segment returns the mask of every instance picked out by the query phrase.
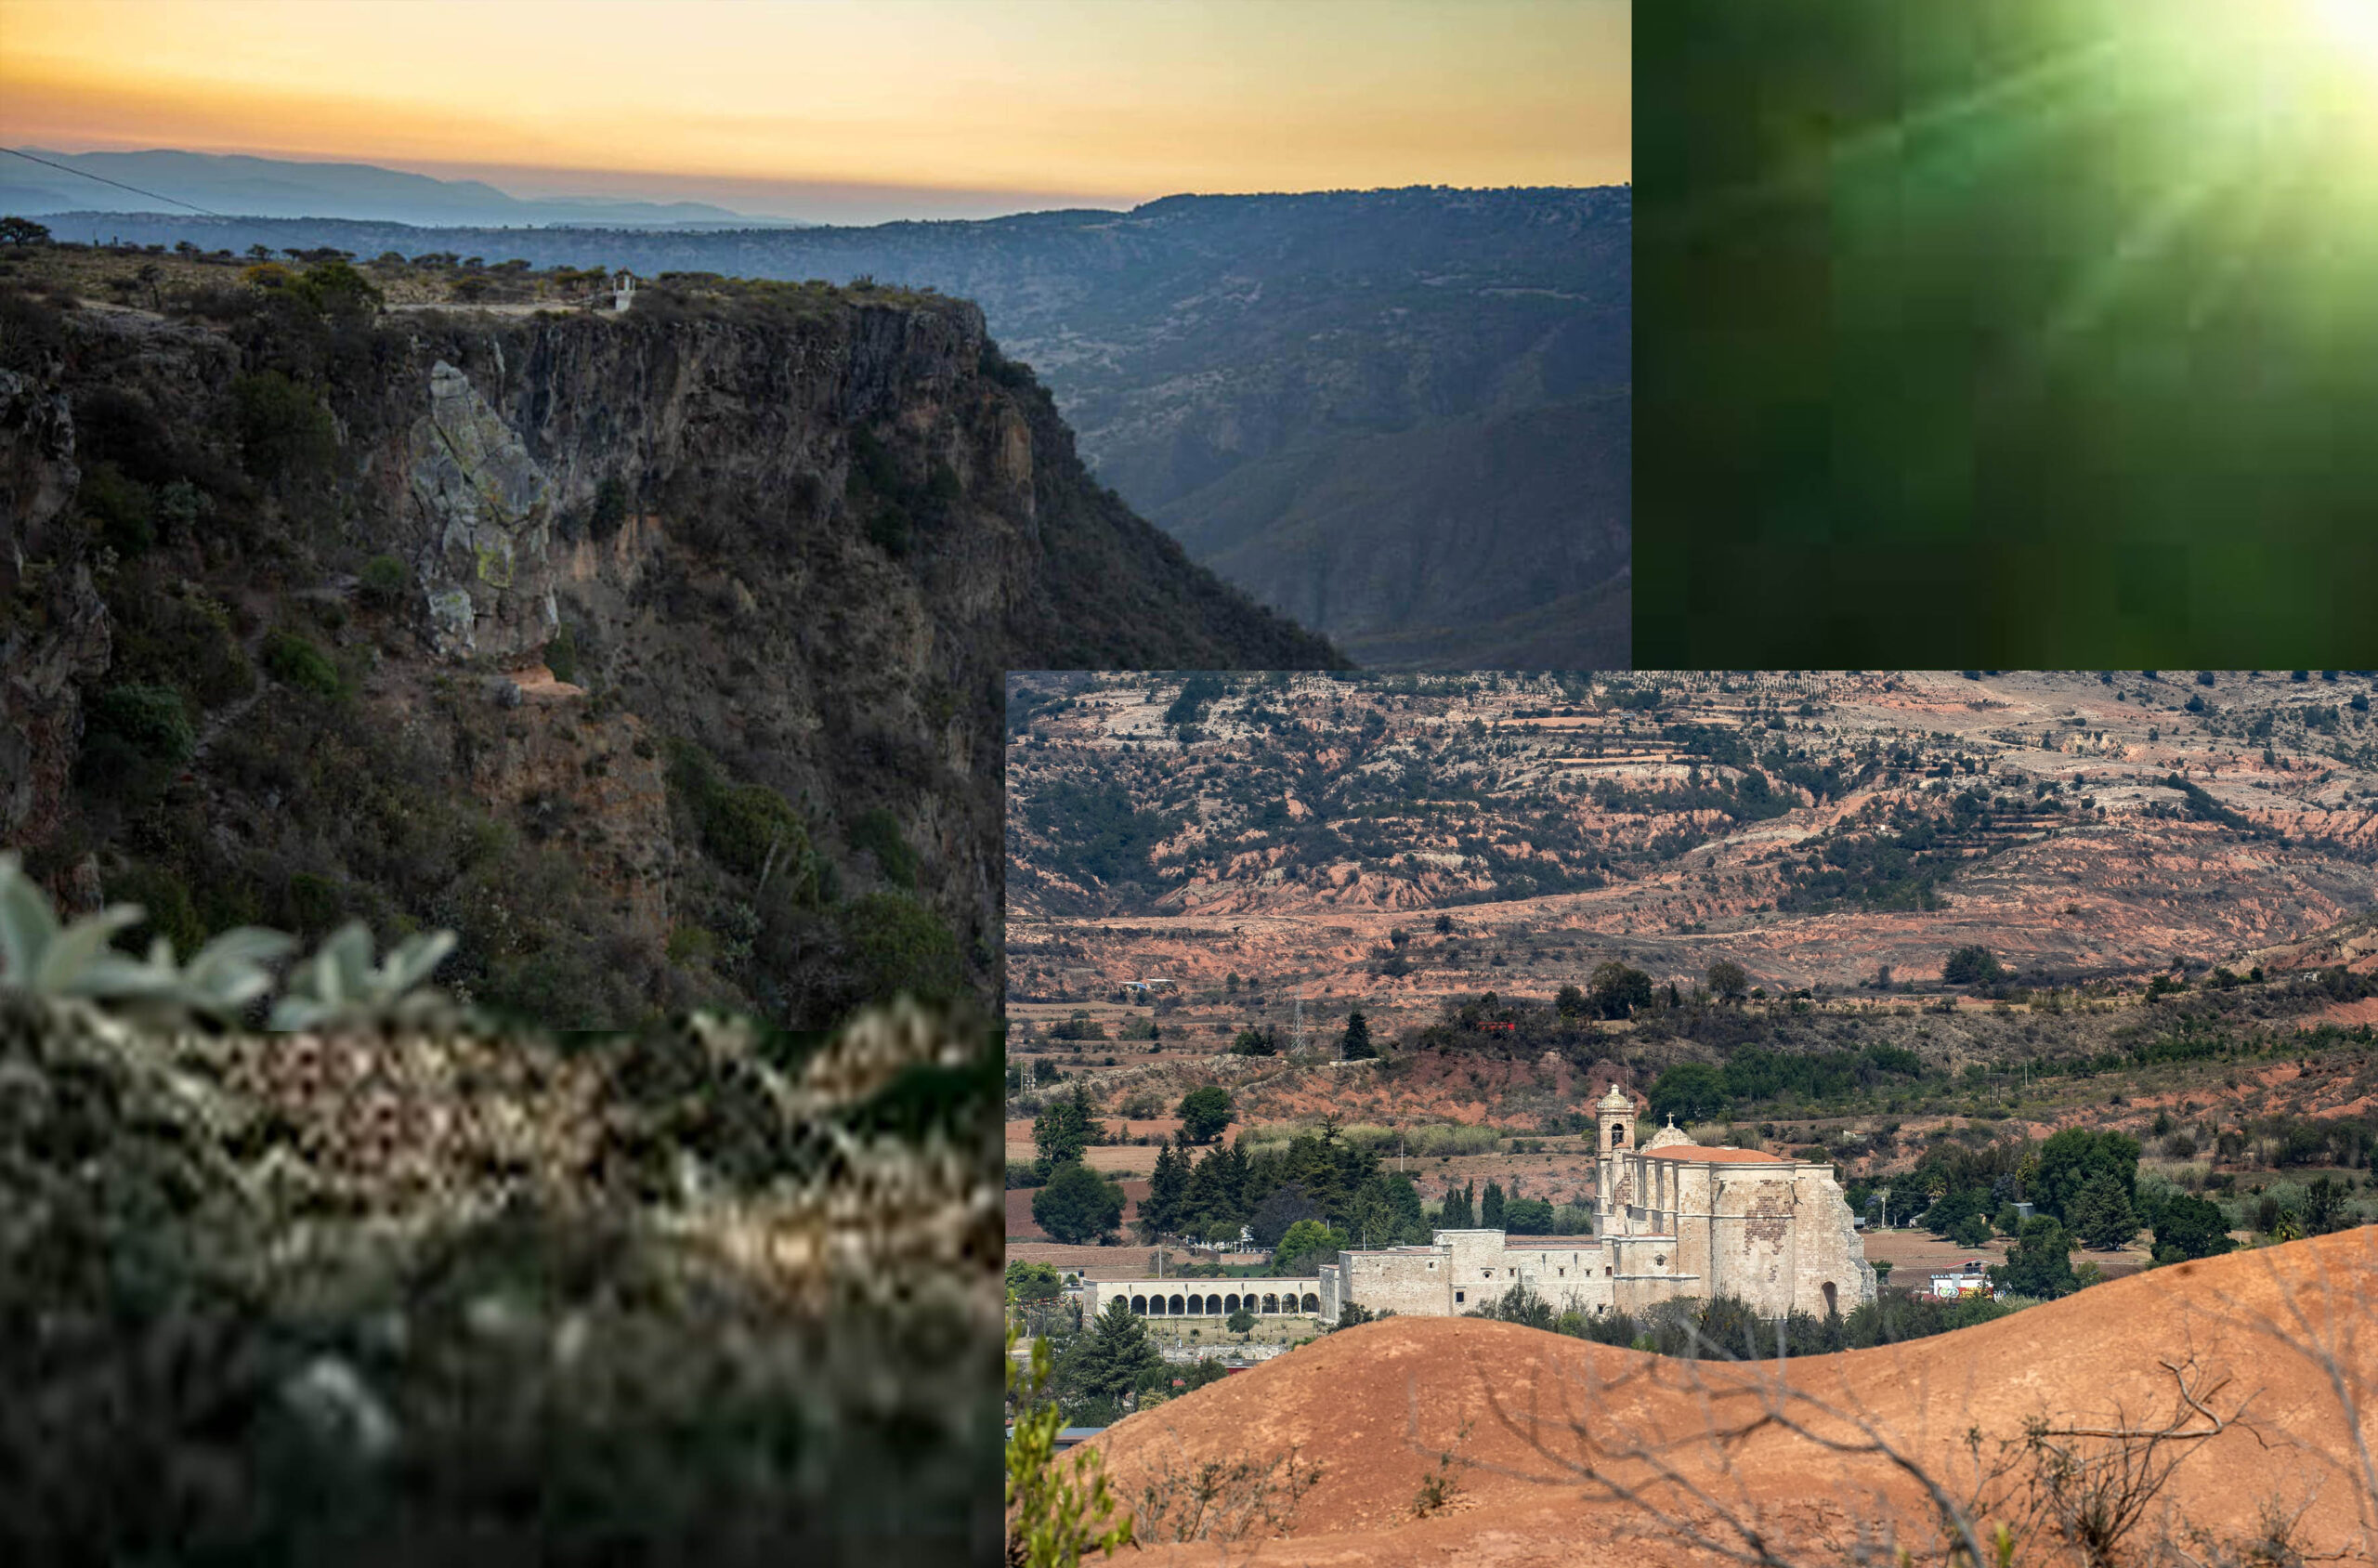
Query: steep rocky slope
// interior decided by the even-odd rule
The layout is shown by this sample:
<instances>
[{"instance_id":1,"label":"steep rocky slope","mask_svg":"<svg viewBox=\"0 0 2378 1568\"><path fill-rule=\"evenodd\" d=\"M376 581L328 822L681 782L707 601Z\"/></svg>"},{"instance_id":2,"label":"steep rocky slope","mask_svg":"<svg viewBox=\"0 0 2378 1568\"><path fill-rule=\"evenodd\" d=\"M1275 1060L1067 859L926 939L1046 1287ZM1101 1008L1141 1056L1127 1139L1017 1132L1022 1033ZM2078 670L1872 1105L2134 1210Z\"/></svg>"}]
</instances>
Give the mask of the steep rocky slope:
<instances>
[{"instance_id":1,"label":"steep rocky slope","mask_svg":"<svg viewBox=\"0 0 2378 1568\"><path fill-rule=\"evenodd\" d=\"M199 290L163 314L0 294L0 833L70 907L135 898L186 951L205 932L255 920L313 934L348 917L459 929L453 983L558 1025L600 1025L707 998L815 1026L872 995L990 995L998 964L1000 672L1008 667L1331 662L1331 649L1228 590L1087 477L1050 398L990 345L975 307L934 296L869 289L656 290L630 315L377 312L364 281L336 265L278 287Z\"/></svg>"},{"instance_id":2,"label":"steep rocky slope","mask_svg":"<svg viewBox=\"0 0 2378 1568\"><path fill-rule=\"evenodd\" d=\"M428 255L843 281L865 276L941 289L980 301L1001 345L1040 370L1104 480L1220 571L1269 605L1335 637L1364 664L1400 667L1622 667L1629 660L1627 579L1631 555L1631 189L1415 189L1163 199L1127 212L1050 212L992 220L702 234L585 229L418 229L394 224L82 214L56 220L59 231L222 248L337 246L360 256Z\"/></svg>"}]
</instances>

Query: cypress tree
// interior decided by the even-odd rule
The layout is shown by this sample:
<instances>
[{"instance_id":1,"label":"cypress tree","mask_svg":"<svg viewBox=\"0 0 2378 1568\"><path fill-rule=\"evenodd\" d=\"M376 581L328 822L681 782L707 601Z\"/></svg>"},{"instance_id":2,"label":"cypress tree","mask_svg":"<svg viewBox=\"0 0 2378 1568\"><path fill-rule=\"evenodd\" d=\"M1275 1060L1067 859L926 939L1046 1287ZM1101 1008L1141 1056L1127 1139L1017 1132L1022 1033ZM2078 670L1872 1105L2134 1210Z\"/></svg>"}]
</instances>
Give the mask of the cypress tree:
<instances>
[{"instance_id":1,"label":"cypress tree","mask_svg":"<svg viewBox=\"0 0 2378 1568\"><path fill-rule=\"evenodd\" d=\"M1358 1008L1351 1012L1342 1039L1342 1055L1348 1061L1375 1058L1378 1053L1372 1043L1366 1019Z\"/></svg>"},{"instance_id":2,"label":"cypress tree","mask_svg":"<svg viewBox=\"0 0 2378 1568\"><path fill-rule=\"evenodd\" d=\"M1484 1228L1497 1228L1503 1224L1505 1195L1499 1183L1489 1180L1479 1210L1479 1224Z\"/></svg>"},{"instance_id":3,"label":"cypress tree","mask_svg":"<svg viewBox=\"0 0 2378 1568\"><path fill-rule=\"evenodd\" d=\"M1470 1187L1466 1186L1455 1187L1449 1185L1442 1209L1437 1226L1443 1229L1465 1229L1474 1225Z\"/></svg>"}]
</instances>

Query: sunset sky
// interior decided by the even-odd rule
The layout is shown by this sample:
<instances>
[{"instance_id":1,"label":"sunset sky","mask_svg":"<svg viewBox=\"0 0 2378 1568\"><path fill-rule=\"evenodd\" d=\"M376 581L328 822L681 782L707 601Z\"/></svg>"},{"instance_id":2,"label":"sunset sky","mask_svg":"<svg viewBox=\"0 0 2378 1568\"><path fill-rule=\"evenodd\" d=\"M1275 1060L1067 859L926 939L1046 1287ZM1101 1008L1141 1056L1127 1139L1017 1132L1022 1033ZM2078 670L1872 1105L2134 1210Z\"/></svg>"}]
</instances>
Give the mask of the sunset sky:
<instances>
[{"instance_id":1,"label":"sunset sky","mask_svg":"<svg viewBox=\"0 0 2378 1568\"><path fill-rule=\"evenodd\" d=\"M747 212L823 220L974 216L1067 203L1124 205L1166 194L1402 186L1593 185L1630 179L1630 0L0 0L0 142L75 151L162 148L372 163L448 177L480 177L519 195L604 193L712 201Z\"/></svg>"}]
</instances>

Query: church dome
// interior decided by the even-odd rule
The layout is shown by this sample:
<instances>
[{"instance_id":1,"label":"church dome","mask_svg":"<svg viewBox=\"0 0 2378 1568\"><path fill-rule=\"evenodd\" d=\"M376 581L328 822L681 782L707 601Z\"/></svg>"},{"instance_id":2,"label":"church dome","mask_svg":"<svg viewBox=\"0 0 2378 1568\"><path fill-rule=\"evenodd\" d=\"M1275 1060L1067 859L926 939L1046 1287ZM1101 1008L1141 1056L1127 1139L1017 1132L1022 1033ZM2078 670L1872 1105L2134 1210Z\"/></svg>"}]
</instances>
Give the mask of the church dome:
<instances>
[{"instance_id":1,"label":"church dome","mask_svg":"<svg viewBox=\"0 0 2378 1568\"><path fill-rule=\"evenodd\" d=\"M1646 1152L1670 1146L1691 1144L1692 1141L1687 1133L1674 1126L1672 1116L1667 1125L1660 1129L1640 1144L1640 1149Z\"/></svg>"},{"instance_id":2,"label":"church dome","mask_svg":"<svg viewBox=\"0 0 2378 1568\"><path fill-rule=\"evenodd\" d=\"M1597 1103L1597 1109L1605 1112L1632 1113L1635 1108L1634 1100L1614 1082L1608 1093Z\"/></svg>"}]
</instances>

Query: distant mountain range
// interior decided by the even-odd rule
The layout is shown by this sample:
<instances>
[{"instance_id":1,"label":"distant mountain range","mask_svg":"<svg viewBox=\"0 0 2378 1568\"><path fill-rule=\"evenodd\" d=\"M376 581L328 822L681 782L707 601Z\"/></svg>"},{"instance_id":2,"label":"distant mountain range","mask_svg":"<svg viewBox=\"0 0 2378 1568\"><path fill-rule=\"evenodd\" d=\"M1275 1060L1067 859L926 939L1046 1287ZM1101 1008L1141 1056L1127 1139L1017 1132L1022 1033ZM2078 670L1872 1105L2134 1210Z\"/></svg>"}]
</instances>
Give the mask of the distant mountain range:
<instances>
[{"instance_id":1,"label":"distant mountain range","mask_svg":"<svg viewBox=\"0 0 2378 1568\"><path fill-rule=\"evenodd\" d=\"M30 147L24 150L49 163L234 216L367 219L419 225L597 225L616 227L792 227L785 220L755 216L697 202L656 202L594 196L520 198L478 180L447 180L361 163L313 163L170 150L71 154ZM0 159L0 211L33 216L120 205L103 185L20 158Z\"/></svg>"},{"instance_id":2,"label":"distant mountain range","mask_svg":"<svg viewBox=\"0 0 2378 1568\"><path fill-rule=\"evenodd\" d=\"M976 299L1004 350L1033 364L1054 393L1097 476L1223 576L1374 667L1614 668L1629 661L1632 188L1483 190L1437 189L1162 199L1124 213L1070 209L995 219L712 232L425 228L384 222L218 220L150 215L94 217L87 231L150 242L188 238L208 248L336 246L361 254L444 252L574 264L848 282L864 275Z\"/></svg>"}]
</instances>

